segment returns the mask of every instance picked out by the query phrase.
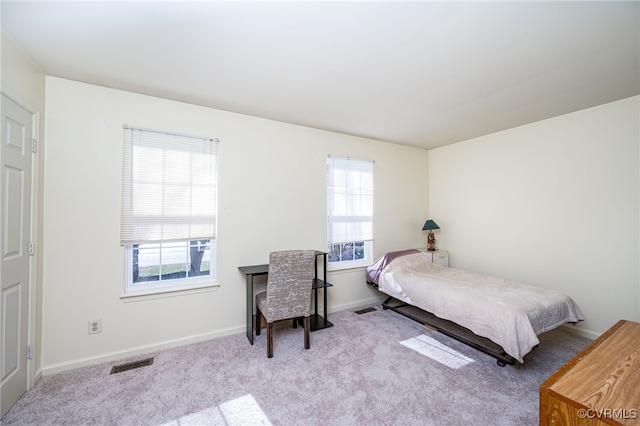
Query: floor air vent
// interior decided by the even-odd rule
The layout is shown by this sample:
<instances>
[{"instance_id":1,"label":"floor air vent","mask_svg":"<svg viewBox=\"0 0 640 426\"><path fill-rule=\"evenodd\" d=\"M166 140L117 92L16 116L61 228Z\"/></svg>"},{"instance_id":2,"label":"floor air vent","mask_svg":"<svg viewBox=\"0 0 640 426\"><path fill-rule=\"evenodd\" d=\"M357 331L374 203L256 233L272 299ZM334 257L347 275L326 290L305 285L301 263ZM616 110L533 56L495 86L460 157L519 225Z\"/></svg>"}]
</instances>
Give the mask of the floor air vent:
<instances>
[{"instance_id":1,"label":"floor air vent","mask_svg":"<svg viewBox=\"0 0 640 426\"><path fill-rule=\"evenodd\" d=\"M126 371L143 367L153 365L153 358L150 358L142 360L123 364L112 367L110 374L114 374L119 373Z\"/></svg>"},{"instance_id":2,"label":"floor air vent","mask_svg":"<svg viewBox=\"0 0 640 426\"><path fill-rule=\"evenodd\" d=\"M377 310L373 307L368 307L366 308L365 308L354 311L357 314L362 314L374 311L376 311Z\"/></svg>"}]
</instances>

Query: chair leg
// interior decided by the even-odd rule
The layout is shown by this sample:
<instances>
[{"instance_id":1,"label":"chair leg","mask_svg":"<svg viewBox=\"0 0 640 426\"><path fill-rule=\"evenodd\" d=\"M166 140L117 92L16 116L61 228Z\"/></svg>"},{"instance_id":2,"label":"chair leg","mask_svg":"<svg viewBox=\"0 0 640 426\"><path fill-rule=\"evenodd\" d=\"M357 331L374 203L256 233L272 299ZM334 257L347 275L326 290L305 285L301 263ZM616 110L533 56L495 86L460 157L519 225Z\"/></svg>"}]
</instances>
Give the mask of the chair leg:
<instances>
[{"instance_id":1,"label":"chair leg","mask_svg":"<svg viewBox=\"0 0 640 426\"><path fill-rule=\"evenodd\" d=\"M256 304L256 316L255 329L255 333L256 335L260 335L261 333L261 317L262 315L259 309Z\"/></svg>"},{"instance_id":2,"label":"chair leg","mask_svg":"<svg viewBox=\"0 0 640 426\"><path fill-rule=\"evenodd\" d=\"M273 323L267 323L267 352L268 358L272 358L273 356Z\"/></svg>"},{"instance_id":3,"label":"chair leg","mask_svg":"<svg viewBox=\"0 0 640 426\"><path fill-rule=\"evenodd\" d=\"M310 347L310 318L311 317L308 316L304 317L304 345L305 349L309 349Z\"/></svg>"}]
</instances>

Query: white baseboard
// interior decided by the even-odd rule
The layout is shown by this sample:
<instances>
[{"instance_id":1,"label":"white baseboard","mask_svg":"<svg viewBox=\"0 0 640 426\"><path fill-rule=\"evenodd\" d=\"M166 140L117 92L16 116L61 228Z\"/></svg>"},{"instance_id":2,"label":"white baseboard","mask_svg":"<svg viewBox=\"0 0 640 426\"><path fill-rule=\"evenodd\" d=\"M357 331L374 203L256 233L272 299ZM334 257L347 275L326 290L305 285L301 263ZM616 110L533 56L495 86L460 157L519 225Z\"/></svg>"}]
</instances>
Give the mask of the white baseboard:
<instances>
[{"instance_id":1,"label":"white baseboard","mask_svg":"<svg viewBox=\"0 0 640 426\"><path fill-rule=\"evenodd\" d=\"M177 347L184 346L234 334L245 333L246 329L244 325L214 332L191 336L184 338L171 340L149 345L140 346L126 350L113 352L93 357L89 357L51 365L44 366L36 372L34 383L44 376L45 376L81 367L115 361ZM373 297L353 302L332 306L328 311L330 314L344 310L348 310L369 305L375 306L380 305L384 297ZM570 324L565 324L560 327L569 332L594 340L601 334L573 326Z\"/></svg>"},{"instance_id":2,"label":"white baseboard","mask_svg":"<svg viewBox=\"0 0 640 426\"><path fill-rule=\"evenodd\" d=\"M145 354L201 342L234 334L244 333L246 329L244 325L214 332L191 336L184 338L167 341L154 344L141 346L125 350L113 352L92 357L83 358L61 363L43 366L38 375L40 377L49 375L76 368L120 360L127 358ZM330 307L329 312L331 314L339 311L361 307L365 305L379 305L382 299L378 297L373 297L368 299L352 302Z\"/></svg>"},{"instance_id":3,"label":"white baseboard","mask_svg":"<svg viewBox=\"0 0 640 426\"><path fill-rule=\"evenodd\" d=\"M339 311L362 307L366 305L380 305L384 299L379 297L372 297L372 298L361 300L355 302L347 303L335 306L331 306L328 311L330 313L339 312Z\"/></svg>"},{"instance_id":4,"label":"white baseboard","mask_svg":"<svg viewBox=\"0 0 640 426\"><path fill-rule=\"evenodd\" d=\"M234 334L244 333L246 330L245 325L241 326L204 334L147 345L137 347L126 350L113 352L93 357L89 357L46 366L42 367L41 374L45 376L76 368L104 363L145 354L201 342Z\"/></svg>"},{"instance_id":5,"label":"white baseboard","mask_svg":"<svg viewBox=\"0 0 640 426\"><path fill-rule=\"evenodd\" d=\"M602 333L597 333L593 331L574 326L573 324L568 323L560 326L565 330L573 334L590 339L590 340L594 340L599 337Z\"/></svg>"},{"instance_id":6,"label":"white baseboard","mask_svg":"<svg viewBox=\"0 0 640 426\"><path fill-rule=\"evenodd\" d=\"M33 381L31 382L29 382L28 390L32 389L38 382L43 377L43 373L41 368L40 368L36 370L34 374Z\"/></svg>"}]
</instances>

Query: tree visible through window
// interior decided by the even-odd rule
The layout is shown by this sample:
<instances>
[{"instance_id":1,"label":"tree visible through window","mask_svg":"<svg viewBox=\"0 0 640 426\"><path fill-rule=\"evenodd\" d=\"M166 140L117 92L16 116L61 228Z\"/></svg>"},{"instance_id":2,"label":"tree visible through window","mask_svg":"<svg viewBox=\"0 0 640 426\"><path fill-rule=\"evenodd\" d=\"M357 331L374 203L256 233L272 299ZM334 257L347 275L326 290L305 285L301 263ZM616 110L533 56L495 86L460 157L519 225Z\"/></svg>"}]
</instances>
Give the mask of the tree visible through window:
<instances>
[{"instance_id":1,"label":"tree visible through window","mask_svg":"<svg viewBox=\"0 0 640 426\"><path fill-rule=\"evenodd\" d=\"M132 275L133 283L168 280L211 275L211 259L210 240L196 240L187 242L177 242L154 244L133 244L133 266Z\"/></svg>"}]
</instances>

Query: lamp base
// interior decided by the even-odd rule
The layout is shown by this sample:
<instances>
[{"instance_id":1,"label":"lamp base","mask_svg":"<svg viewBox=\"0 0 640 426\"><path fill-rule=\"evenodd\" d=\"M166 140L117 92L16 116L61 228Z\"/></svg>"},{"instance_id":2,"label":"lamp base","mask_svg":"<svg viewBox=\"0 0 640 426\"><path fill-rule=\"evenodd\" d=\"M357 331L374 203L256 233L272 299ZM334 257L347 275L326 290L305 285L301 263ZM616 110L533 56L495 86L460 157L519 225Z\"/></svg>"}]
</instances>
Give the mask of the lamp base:
<instances>
[{"instance_id":1,"label":"lamp base","mask_svg":"<svg viewBox=\"0 0 640 426\"><path fill-rule=\"evenodd\" d=\"M427 237L427 251L436 251L437 249L436 245L435 245L437 241L435 238L434 234L431 232L430 231Z\"/></svg>"}]
</instances>

